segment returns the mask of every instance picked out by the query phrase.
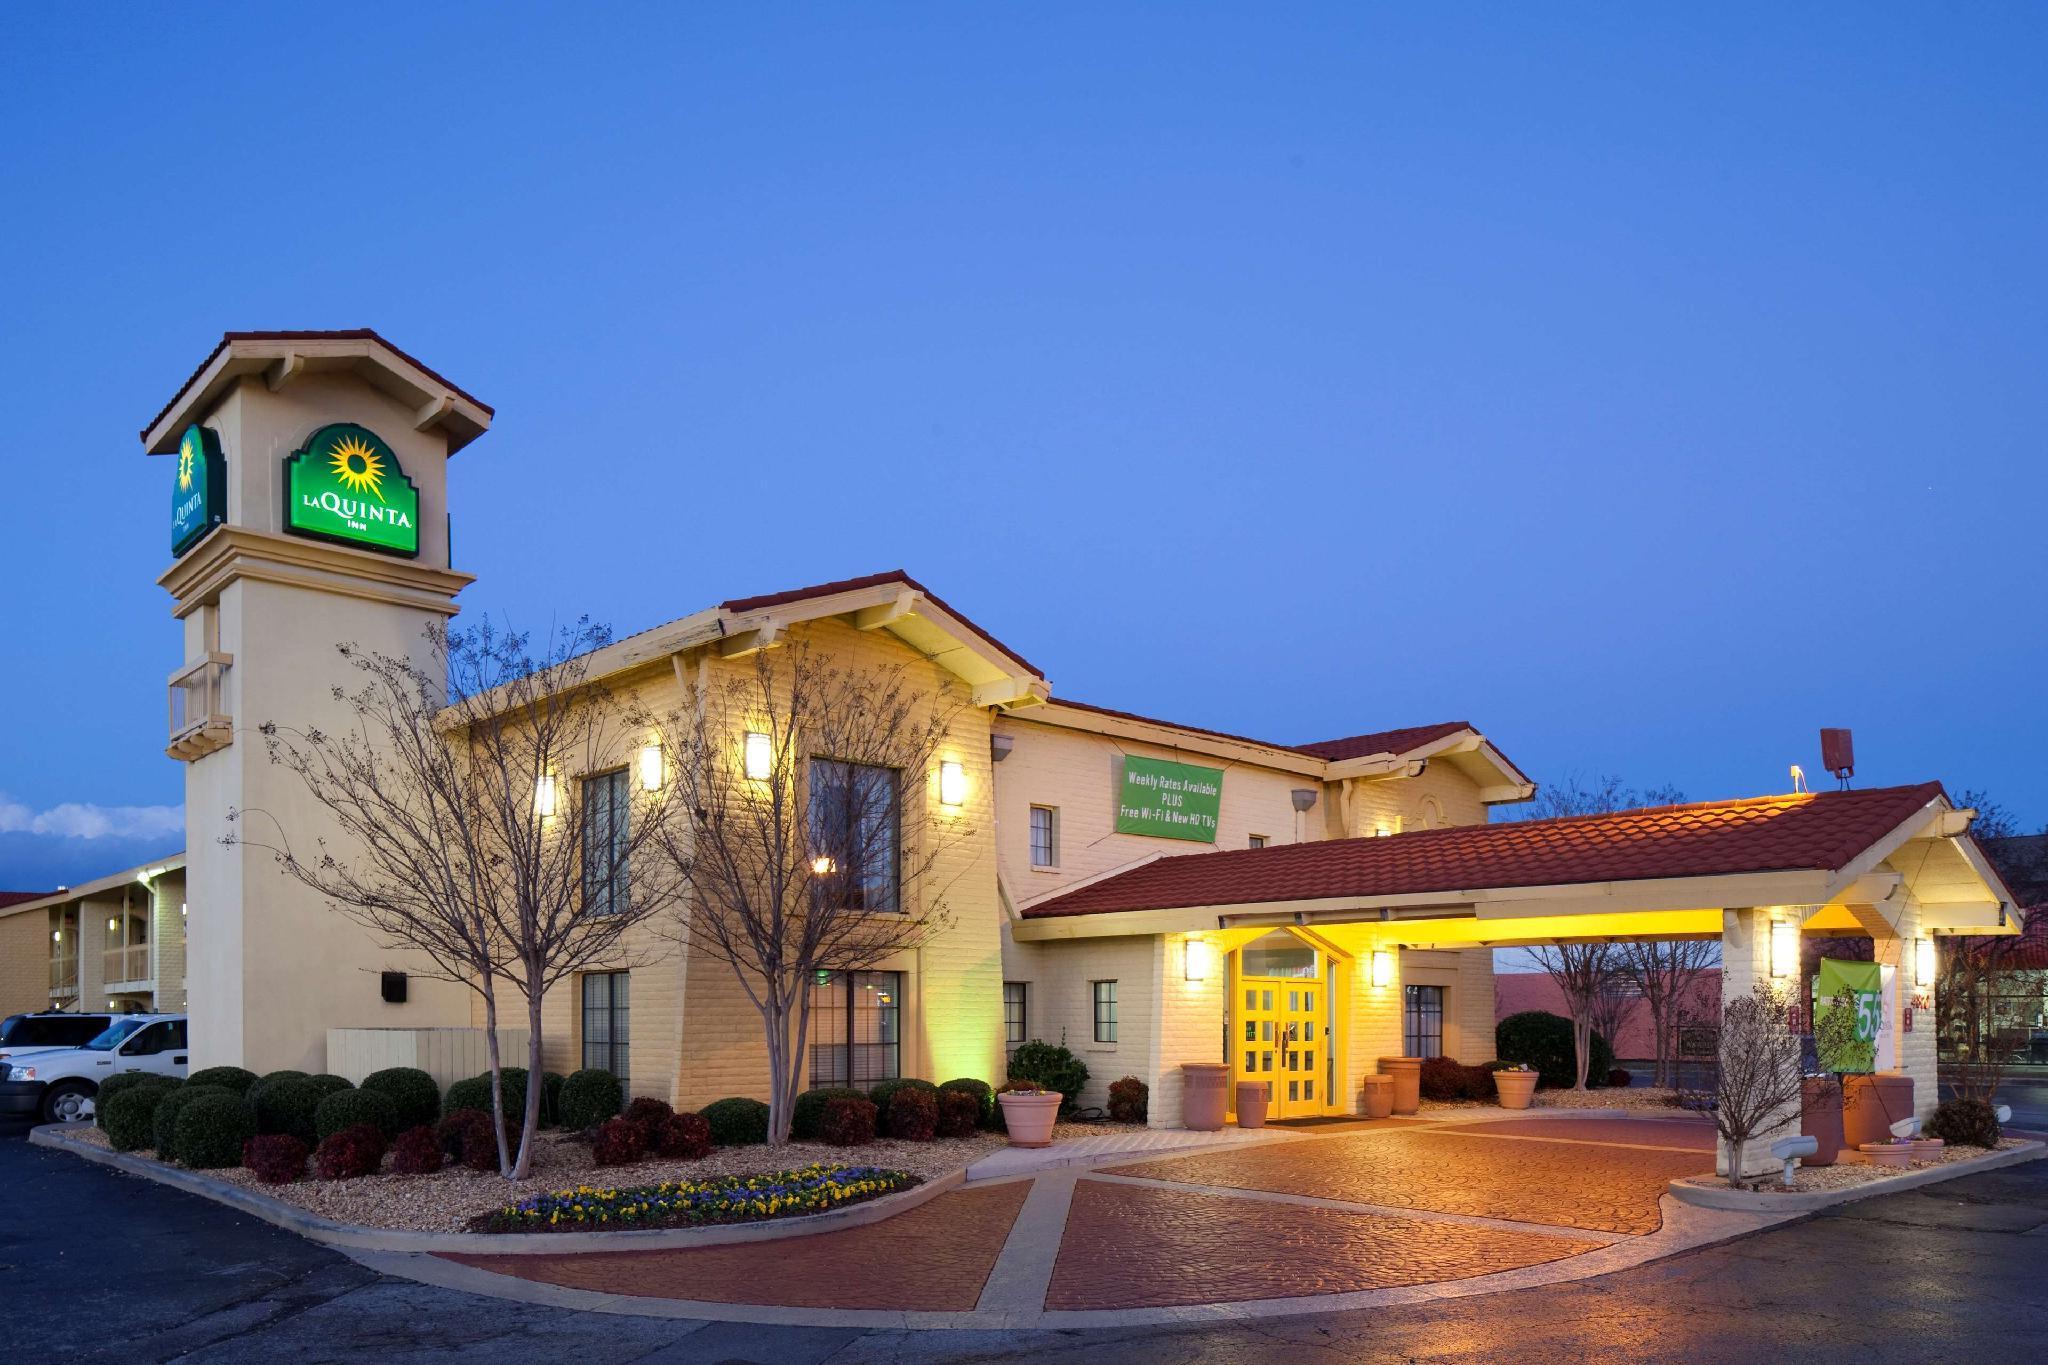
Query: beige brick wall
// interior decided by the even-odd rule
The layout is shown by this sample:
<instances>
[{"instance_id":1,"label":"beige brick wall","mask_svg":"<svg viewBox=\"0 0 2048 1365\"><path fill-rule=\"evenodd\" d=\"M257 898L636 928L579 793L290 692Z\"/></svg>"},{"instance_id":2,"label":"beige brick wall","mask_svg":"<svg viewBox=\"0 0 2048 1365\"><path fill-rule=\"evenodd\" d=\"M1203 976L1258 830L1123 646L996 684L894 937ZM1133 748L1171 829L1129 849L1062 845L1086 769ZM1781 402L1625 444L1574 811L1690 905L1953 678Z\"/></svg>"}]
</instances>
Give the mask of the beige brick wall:
<instances>
[{"instance_id":1,"label":"beige brick wall","mask_svg":"<svg viewBox=\"0 0 2048 1365\"><path fill-rule=\"evenodd\" d=\"M1494 1058L1494 995L1491 951L1482 949L1458 951L1404 949L1399 952L1398 973L1403 984L1434 985L1444 990L1443 1055L1473 1065Z\"/></svg>"},{"instance_id":2,"label":"beige brick wall","mask_svg":"<svg viewBox=\"0 0 2048 1365\"><path fill-rule=\"evenodd\" d=\"M47 909L0 916L0 1016L46 1009L49 1005L50 918Z\"/></svg>"},{"instance_id":3,"label":"beige brick wall","mask_svg":"<svg viewBox=\"0 0 2048 1365\"><path fill-rule=\"evenodd\" d=\"M185 900L185 879L181 870L159 876L152 884L153 902L151 929L156 986L154 1008L161 1012L182 1012L187 1007L186 975L186 932L188 917L179 912Z\"/></svg>"},{"instance_id":4,"label":"beige brick wall","mask_svg":"<svg viewBox=\"0 0 2048 1365\"><path fill-rule=\"evenodd\" d=\"M1082 1106L1106 1106L1108 1085L1125 1076L1137 1076L1155 1089L1160 1056L1157 1032L1165 939L1161 935L1050 942L1033 946L1033 975L1005 977L1029 983L1029 1038L1067 1046L1091 1073L1078 1101ZM1117 984L1118 1028L1115 1043L1099 1043L1094 1039L1093 982L1114 980Z\"/></svg>"},{"instance_id":5,"label":"beige brick wall","mask_svg":"<svg viewBox=\"0 0 2048 1365\"><path fill-rule=\"evenodd\" d=\"M1346 807L1334 783L1327 789L1323 826L1327 837L1364 837L1378 832L1399 833L1421 829L1487 823L1488 809L1479 799L1479 786L1450 762L1433 760L1419 777L1349 781L1348 824L1341 816Z\"/></svg>"}]
</instances>

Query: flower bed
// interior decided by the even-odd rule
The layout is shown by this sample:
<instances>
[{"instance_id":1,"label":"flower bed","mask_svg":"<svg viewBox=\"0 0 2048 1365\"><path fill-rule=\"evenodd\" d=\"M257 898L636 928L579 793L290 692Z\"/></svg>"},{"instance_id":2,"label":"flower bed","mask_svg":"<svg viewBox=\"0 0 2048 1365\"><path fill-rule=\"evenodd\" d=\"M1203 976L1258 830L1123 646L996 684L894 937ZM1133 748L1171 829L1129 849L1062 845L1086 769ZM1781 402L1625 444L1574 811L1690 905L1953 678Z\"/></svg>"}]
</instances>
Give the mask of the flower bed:
<instances>
[{"instance_id":1,"label":"flower bed","mask_svg":"<svg viewBox=\"0 0 2048 1365\"><path fill-rule=\"evenodd\" d=\"M863 1166L832 1166L817 1164L795 1170L618 1188L579 1187L535 1195L474 1220L473 1231L515 1233L669 1228L756 1221L820 1213L912 1187L920 1181L906 1172Z\"/></svg>"}]
</instances>

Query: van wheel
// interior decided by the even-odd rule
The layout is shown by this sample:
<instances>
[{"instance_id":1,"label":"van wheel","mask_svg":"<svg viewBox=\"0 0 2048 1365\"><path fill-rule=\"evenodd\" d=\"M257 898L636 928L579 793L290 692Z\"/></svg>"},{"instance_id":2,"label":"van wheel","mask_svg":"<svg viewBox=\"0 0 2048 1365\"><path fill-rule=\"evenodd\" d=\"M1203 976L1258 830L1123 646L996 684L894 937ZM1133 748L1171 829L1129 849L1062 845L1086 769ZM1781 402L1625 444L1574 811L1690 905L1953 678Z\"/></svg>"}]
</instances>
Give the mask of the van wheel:
<instances>
[{"instance_id":1,"label":"van wheel","mask_svg":"<svg viewBox=\"0 0 2048 1365\"><path fill-rule=\"evenodd\" d=\"M87 1083L76 1081L64 1081L51 1084L45 1095L42 1108L43 1123L66 1123L78 1121L87 1117L93 1091Z\"/></svg>"}]
</instances>

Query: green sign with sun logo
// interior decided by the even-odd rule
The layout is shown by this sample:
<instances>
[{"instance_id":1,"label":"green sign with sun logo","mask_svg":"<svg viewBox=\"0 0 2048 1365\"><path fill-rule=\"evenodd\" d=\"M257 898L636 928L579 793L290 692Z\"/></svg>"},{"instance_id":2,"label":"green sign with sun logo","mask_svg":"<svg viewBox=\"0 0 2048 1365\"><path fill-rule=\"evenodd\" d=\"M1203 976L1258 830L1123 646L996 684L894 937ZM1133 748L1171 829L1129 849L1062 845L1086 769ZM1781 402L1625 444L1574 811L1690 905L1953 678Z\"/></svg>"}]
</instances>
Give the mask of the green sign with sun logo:
<instances>
[{"instance_id":1,"label":"green sign with sun logo","mask_svg":"<svg viewBox=\"0 0 2048 1365\"><path fill-rule=\"evenodd\" d=\"M414 556L418 553L419 496L390 447L374 433L356 424L334 424L317 429L304 447L286 459L286 527L292 533L391 554Z\"/></svg>"},{"instance_id":2,"label":"green sign with sun logo","mask_svg":"<svg viewBox=\"0 0 2048 1365\"><path fill-rule=\"evenodd\" d=\"M172 494L172 555L183 554L213 527L226 519L225 462L216 433L195 423L187 428L180 441Z\"/></svg>"}]
</instances>

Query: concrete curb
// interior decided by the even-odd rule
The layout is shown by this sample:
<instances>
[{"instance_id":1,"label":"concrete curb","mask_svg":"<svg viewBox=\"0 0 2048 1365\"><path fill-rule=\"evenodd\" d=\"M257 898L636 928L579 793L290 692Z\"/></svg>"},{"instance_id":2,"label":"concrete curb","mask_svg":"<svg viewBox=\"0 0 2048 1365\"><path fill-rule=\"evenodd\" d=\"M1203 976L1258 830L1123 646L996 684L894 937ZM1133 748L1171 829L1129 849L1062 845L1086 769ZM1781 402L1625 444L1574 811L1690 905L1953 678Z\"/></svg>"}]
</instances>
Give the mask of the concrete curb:
<instances>
[{"instance_id":1,"label":"concrete curb","mask_svg":"<svg viewBox=\"0 0 2048 1365\"><path fill-rule=\"evenodd\" d=\"M1690 1185L1676 1179L1668 1184L1668 1193L1675 1199L1697 1207L1734 1212L1773 1214L1805 1214L1871 1197L1905 1191L1963 1176L2028 1162L2048 1154L2048 1143L2030 1142L2019 1147L1836 1189L1791 1193L1777 1193L1731 1189L1725 1186Z\"/></svg>"},{"instance_id":2,"label":"concrete curb","mask_svg":"<svg viewBox=\"0 0 2048 1365\"><path fill-rule=\"evenodd\" d=\"M885 1220L912 1209L964 1183L964 1172L956 1171L906 1190L852 1206L797 1218L691 1228L573 1233L430 1233L372 1228L328 1219L281 1200L197 1172L77 1142L66 1136L68 1130L92 1125L46 1125L30 1131L29 1141L226 1205L324 1245L348 1250L399 1253L457 1253L495 1255L534 1255L578 1252L663 1250L771 1241L846 1229Z\"/></svg>"}]
</instances>

